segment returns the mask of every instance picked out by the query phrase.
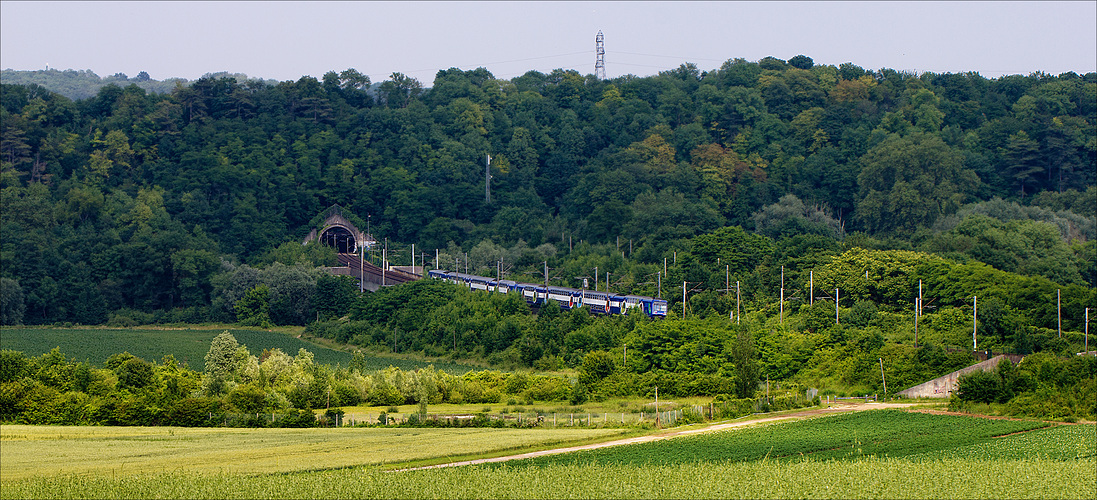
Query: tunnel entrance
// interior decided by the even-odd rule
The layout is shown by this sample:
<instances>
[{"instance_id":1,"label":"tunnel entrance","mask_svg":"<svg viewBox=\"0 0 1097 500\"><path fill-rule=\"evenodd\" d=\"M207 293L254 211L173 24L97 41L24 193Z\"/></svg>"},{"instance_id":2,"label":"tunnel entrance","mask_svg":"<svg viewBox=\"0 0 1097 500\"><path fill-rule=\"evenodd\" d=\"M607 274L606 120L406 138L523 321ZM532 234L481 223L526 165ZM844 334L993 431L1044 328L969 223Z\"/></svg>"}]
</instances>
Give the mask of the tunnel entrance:
<instances>
[{"instance_id":1,"label":"tunnel entrance","mask_svg":"<svg viewBox=\"0 0 1097 500\"><path fill-rule=\"evenodd\" d=\"M337 253L356 253L356 243L354 235L348 229L338 226L334 226L327 229L320 235L319 240L321 243L335 248Z\"/></svg>"}]
</instances>

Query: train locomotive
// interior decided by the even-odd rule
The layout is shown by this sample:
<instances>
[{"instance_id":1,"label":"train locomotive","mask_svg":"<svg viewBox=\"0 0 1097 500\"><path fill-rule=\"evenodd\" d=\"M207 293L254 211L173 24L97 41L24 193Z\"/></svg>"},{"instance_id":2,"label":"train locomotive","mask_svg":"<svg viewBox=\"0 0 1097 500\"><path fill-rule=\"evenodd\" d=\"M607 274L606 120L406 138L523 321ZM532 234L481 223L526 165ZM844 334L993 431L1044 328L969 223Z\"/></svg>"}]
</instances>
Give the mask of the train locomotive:
<instances>
[{"instance_id":1,"label":"train locomotive","mask_svg":"<svg viewBox=\"0 0 1097 500\"><path fill-rule=\"evenodd\" d=\"M626 314L635 308L651 318L665 318L667 311L667 301L663 299L633 295L627 295L578 289L558 286L546 286L541 284L521 283L509 280L498 280L493 278L441 270L430 270L427 275L433 279L438 279L468 287L474 289L506 294L511 293L518 293L532 306L540 306L551 300L557 303L563 309L571 309L579 307L586 307L592 312L598 314Z\"/></svg>"}]
</instances>

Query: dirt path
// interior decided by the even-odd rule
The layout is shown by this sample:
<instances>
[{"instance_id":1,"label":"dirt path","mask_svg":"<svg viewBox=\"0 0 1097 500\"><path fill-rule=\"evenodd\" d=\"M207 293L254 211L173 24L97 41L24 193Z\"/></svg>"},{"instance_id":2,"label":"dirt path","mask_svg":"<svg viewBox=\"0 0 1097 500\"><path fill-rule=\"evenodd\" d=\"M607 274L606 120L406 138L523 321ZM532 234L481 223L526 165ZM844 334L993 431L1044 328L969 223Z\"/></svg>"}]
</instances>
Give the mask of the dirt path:
<instances>
[{"instance_id":1,"label":"dirt path","mask_svg":"<svg viewBox=\"0 0 1097 500\"><path fill-rule=\"evenodd\" d=\"M655 434L615 440L585 445L558 448L498 457L471 460L397 470L406 471L501 462L515 460L623 445L656 441L680 436L711 432L772 422L808 418L824 414L841 413L890 408L907 408L915 405L911 403L859 403L835 405L776 416L757 419L715 424L700 428L674 431L673 430Z\"/></svg>"}]
</instances>

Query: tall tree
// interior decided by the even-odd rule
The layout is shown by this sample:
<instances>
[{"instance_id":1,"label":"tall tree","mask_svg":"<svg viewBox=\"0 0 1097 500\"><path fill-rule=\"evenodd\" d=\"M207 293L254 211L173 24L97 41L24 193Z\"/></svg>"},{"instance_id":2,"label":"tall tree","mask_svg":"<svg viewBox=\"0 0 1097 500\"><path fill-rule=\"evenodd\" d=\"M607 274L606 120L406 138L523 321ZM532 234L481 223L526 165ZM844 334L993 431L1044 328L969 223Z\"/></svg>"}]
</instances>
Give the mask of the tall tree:
<instances>
[{"instance_id":1,"label":"tall tree","mask_svg":"<svg viewBox=\"0 0 1097 500\"><path fill-rule=\"evenodd\" d=\"M858 179L860 187L860 200L857 206L858 216L862 224L869 230L887 232L909 231L930 225L940 216L954 213L979 182L975 173L964 168L961 155L941 140L937 135L915 132L905 137L891 135L880 144L866 153L861 159L863 167Z\"/></svg>"}]
</instances>

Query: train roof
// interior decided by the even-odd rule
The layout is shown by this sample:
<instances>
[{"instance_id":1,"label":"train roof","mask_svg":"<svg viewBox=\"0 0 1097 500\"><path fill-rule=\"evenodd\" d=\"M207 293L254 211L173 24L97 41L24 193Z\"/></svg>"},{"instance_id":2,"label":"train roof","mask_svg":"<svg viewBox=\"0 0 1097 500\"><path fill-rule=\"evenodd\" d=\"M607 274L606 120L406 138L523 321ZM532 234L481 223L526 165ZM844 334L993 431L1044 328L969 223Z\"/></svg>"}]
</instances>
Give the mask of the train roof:
<instances>
[{"instance_id":1,"label":"train roof","mask_svg":"<svg viewBox=\"0 0 1097 500\"><path fill-rule=\"evenodd\" d=\"M590 294L595 294L618 300L631 300L635 301L648 300L666 302L666 299L655 298L647 296L600 291L586 290L563 286L551 285L547 286L543 284L519 282L504 279L498 280L494 278L464 273L441 270L431 270L430 273L438 273L458 279L488 283L496 283L510 287L518 286L521 287L529 287L538 289L571 294L582 292Z\"/></svg>"}]
</instances>

